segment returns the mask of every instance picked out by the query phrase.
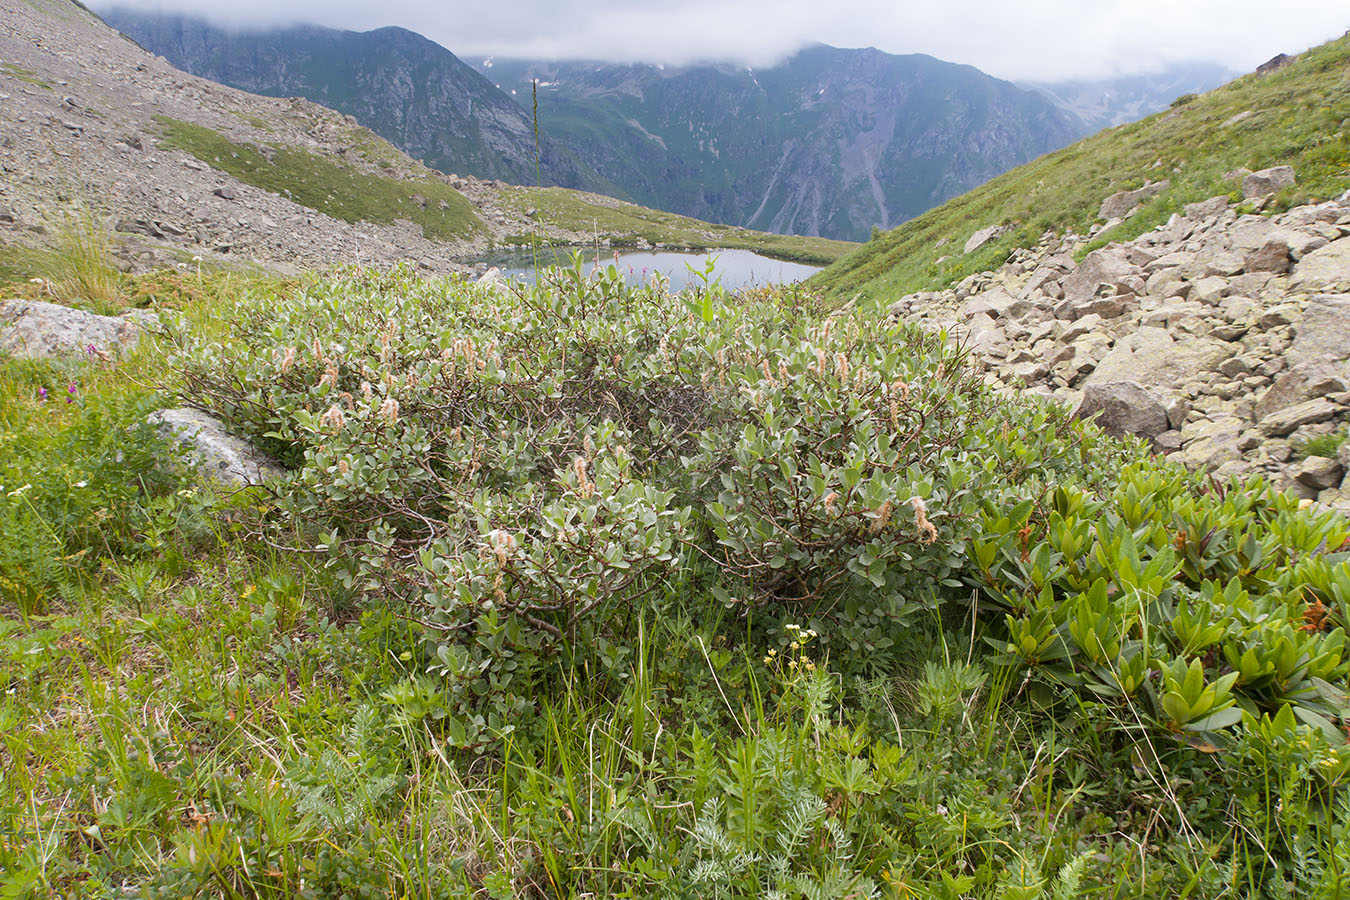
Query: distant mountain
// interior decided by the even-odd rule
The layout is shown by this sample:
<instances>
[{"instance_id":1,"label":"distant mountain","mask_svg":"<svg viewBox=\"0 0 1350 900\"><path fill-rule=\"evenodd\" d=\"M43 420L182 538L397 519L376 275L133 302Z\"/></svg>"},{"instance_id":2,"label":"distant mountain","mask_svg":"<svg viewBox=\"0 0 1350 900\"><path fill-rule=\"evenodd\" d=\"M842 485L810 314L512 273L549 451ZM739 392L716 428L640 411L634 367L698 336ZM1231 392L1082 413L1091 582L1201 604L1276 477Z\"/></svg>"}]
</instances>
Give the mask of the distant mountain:
<instances>
[{"instance_id":1,"label":"distant mountain","mask_svg":"<svg viewBox=\"0 0 1350 900\"><path fill-rule=\"evenodd\" d=\"M873 226L888 229L1023 162L1064 145L1084 132L1082 123L1041 96L967 67L921 55L895 56L872 49L848 50L816 45L767 70L713 65L684 67L487 60L479 66L502 88L528 99L531 79L538 79L541 127L589 166L630 194L637 202L704 218L775 231L865 240Z\"/></svg>"},{"instance_id":2,"label":"distant mountain","mask_svg":"<svg viewBox=\"0 0 1350 900\"><path fill-rule=\"evenodd\" d=\"M1020 82L1021 86L1041 93L1082 120L1093 131L1138 120L1167 108L1178 97L1186 94L1208 92L1240 74L1216 63L1184 63L1170 66L1156 73L1133 74L1094 80L1076 80L1057 82Z\"/></svg>"},{"instance_id":3,"label":"distant mountain","mask_svg":"<svg viewBox=\"0 0 1350 900\"><path fill-rule=\"evenodd\" d=\"M683 215L785 233L864 240L874 227L890 228L1027 160L1066 144L1086 131L1085 125L1044 97L976 70L923 56L895 56L875 51L812 47L769 69L497 61L485 79L439 45L400 28L359 33L304 27L255 32L226 31L196 19L113 9L104 18L123 33L187 71L243 89L275 96L299 95L345 112L407 152L444 171L535 184L531 80L538 77L542 184L585 188Z\"/></svg>"},{"instance_id":4,"label":"distant mountain","mask_svg":"<svg viewBox=\"0 0 1350 900\"><path fill-rule=\"evenodd\" d=\"M184 71L250 92L270 96L301 96L352 116L406 152L441 171L526 184L536 183L534 135L532 117L481 75L441 46L407 29L389 27L362 33L308 26L262 31L228 31L196 18L115 8L102 12L104 21ZM541 141L539 178L546 184L606 191L613 190L549 140Z\"/></svg>"}]
</instances>

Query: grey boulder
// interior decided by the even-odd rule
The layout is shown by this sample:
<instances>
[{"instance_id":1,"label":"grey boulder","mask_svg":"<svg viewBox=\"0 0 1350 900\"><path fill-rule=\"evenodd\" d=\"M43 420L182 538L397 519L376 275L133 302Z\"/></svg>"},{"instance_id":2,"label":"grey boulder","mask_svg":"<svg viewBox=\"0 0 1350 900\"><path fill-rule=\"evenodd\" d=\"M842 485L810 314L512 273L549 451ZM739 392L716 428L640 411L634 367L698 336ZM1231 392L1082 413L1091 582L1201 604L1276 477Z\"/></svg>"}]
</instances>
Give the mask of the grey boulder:
<instances>
[{"instance_id":1,"label":"grey boulder","mask_svg":"<svg viewBox=\"0 0 1350 900\"><path fill-rule=\"evenodd\" d=\"M1073 415L1077 419L1092 419L1109 434L1119 438L1129 434L1152 439L1170 429L1166 407L1154 392L1133 381L1094 382L1085 387L1081 403Z\"/></svg>"},{"instance_id":2,"label":"grey boulder","mask_svg":"<svg viewBox=\"0 0 1350 900\"><path fill-rule=\"evenodd\" d=\"M147 420L186 449L188 457L207 475L229 488L260 484L269 479L282 476L284 472L274 461L250 444L228 433L219 419L193 408L177 408L154 412Z\"/></svg>"},{"instance_id":3,"label":"grey boulder","mask_svg":"<svg viewBox=\"0 0 1350 900\"><path fill-rule=\"evenodd\" d=\"M121 352L134 346L144 324L154 320L152 315L137 310L138 315L104 316L45 301L11 300L0 303L0 351L16 356L36 359L75 355L107 355Z\"/></svg>"},{"instance_id":4,"label":"grey boulder","mask_svg":"<svg viewBox=\"0 0 1350 900\"><path fill-rule=\"evenodd\" d=\"M1296 180L1295 173L1291 166L1276 166L1248 174L1242 180L1242 191L1245 199L1257 198L1269 195L1294 184Z\"/></svg>"}]
</instances>

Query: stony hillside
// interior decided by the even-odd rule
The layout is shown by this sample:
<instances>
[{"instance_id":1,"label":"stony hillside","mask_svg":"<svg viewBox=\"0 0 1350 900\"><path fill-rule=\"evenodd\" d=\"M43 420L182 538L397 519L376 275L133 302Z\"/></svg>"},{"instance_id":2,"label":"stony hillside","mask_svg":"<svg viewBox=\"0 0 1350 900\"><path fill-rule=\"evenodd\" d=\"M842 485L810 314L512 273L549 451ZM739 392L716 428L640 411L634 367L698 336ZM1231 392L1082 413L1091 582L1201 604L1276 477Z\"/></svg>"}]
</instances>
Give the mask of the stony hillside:
<instances>
[{"instance_id":1,"label":"stony hillside","mask_svg":"<svg viewBox=\"0 0 1350 900\"><path fill-rule=\"evenodd\" d=\"M390 27L362 33L310 26L261 31L228 31L196 18L175 14L152 14L116 7L100 12L110 25L185 71L244 90L270 96L302 96L352 116L417 159L441 171L524 184L537 183L595 190L611 187L544 135L536 171L534 131L530 114L448 50L406 29Z\"/></svg>"},{"instance_id":2,"label":"stony hillside","mask_svg":"<svg viewBox=\"0 0 1350 900\"><path fill-rule=\"evenodd\" d=\"M1350 510L1350 449L1345 440L1350 420L1350 151L1345 124L1350 114L1350 40L1349 35L1264 72L1254 73L1135 125L1116 128L1024 167L876 240L815 278L816 284L864 308L882 310L963 344L988 382L1009 392L1044 394L1098 421L1115 434L1137 436L1191 468L1224 476L1260 473L1303 497Z\"/></svg>"},{"instance_id":3,"label":"stony hillside","mask_svg":"<svg viewBox=\"0 0 1350 900\"><path fill-rule=\"evenodd\" d=\"M1223 476L1261 473L1300 496L1350 510L1350 446L1344 443L1350 419L1350 193L1335 200L1296 208L1272 217L1240 213L1223 195L1186 207L1181 215L1129 242L1109 244L1074 262L1088 239L1074 235L1048 237L1034 248L1018 251L999 269L970 276L946 291L909 294L892 305L891 314L961 341L991 383L1010 391L1040 393L1077 408L1079 416L1095 416L1109 432L1146 438L1159 453L1174 454L1186 465ZM1246 192L1258 199L1293 176L1292 170L1278 169L1246 176Z\"/></svg>"},{"instance_id":4,"label":"stony hillside","mask_svg":"<svg viewBox=\"0 0 1350 900\"><path fill-rule=\"evenodd\" d=\"M89 12L64 0L6 1L0 3L0 195L0 239L10 243L34 242L76 207L113 222L130 262L149 264L199 256L227 261L242 257L278 267L324 266L339 261L414 261L429 269L446 270L446 242L463 252L486 247L492 230L471 202L440 175L421 166L349 118L305 100L262 98L186 75L122 37ZM207 164L214 154L230 160L231 166Z\"/></svg>"},{"instance_id":5,"label":"stony hillside","mask_svg":"<svg viewBox=\"0 0 1350 900\"><path fill-rule=\"evenodd\" d=\"M486 74L528 101L530 79L540 79L540 123L590 166L641 202L689 215L775 231L864 240L874 226L889 228L1082 134L1083 124L1040 96L966 66L955 65L921 55L895 56L871 49L846 51L818 44L772 68L751 70L732 66L665 66L495 61Z\"/></svg>"},{"instance_id":6,"label":"stony hillside","mask_svg":"<svg viewBox=\"0 0 1350 900\"><path fill-rule=\"evenodd\" d=\"M536 241L635 246L746 247L781 256L827 262L844 253L847 244L756 233L661 213L591 194L564 192L563 198L464 175L449 176L419 163L349 117L304 99L260 97L187 74L146 51L70 0L0 1L0 266L7 246L42 245L73 226L109 234L124 267L143 269L167 263L254 264L281 271L361 263L386 265L404 261L430 272L460 271L494 247Z\"/></svg>"},{"instance_id":7,"label":"stony hillside","mask_svg":"<svg viewBox=\"0 0 1350 900\"><path fill-rule=\"evenodd\" d=\"M1271 201L1249 204L1247 211L1277 212L1302 202L1335 198L1350 185L1350 44L1349 35L1237 79L1205 95L1179 99L1172 108L1138 122L1109 129L1007 173L883 235L817 277L815 285L840 301L888 303L909 292L944 288L970 274L998 267L1015 249L1034 247L1046 231L1090 235L1095 246L1130 240L1183 212L1185 206L1221 194L1236 202L1244 198L1237 170L1292 165L1298 181L1279 190ZM1140 189L1137 204L1102 204L1104 197ZM970 241L977 232L988 240Z\"/></svg>"}]
</instances>

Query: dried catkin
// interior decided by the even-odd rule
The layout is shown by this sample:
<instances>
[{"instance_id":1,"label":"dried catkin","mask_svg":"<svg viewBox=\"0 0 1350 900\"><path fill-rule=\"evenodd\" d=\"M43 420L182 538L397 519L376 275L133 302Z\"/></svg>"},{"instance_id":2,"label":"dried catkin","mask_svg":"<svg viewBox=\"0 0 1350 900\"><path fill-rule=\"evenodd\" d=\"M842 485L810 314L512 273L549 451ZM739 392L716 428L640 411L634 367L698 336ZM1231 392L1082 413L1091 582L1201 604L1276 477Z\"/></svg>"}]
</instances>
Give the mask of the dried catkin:
<instances>
[{"instance_id":1,"label":"dried catkin","mask_svg":"<svg viewBox=\"0 0 1350 900\"><path fill-rule=\"evenodd\" d=\"M872 534L878 534L890 523L894 507L893 502L888 499L881 504L875 512L876 513L871 528Z\"/></svg>"},{"instance_id":2,"label":"dried catkin","mask_svg":"<svg viewBox=\"0 0 1350 900\"><path fill-rule=\"evenodd\" d=\"M341 408L336 404L332 404L325 413L320 416L319 423L320 427L326 429L331 427L334 431L342 429L345 423L345 418Z\"/></svg>"},{"instance_id":3,"label":"dried catkin","mask_svg":"<svg viewBox=\"0 0 1350 900\"><path fill-rule=\"evenodd\" d=\"M916 525L920 534L920 542L928 546L935 542L939 536L937 530L927 517L927 508L924 499L918 496L913 496L908 501L914 510L916 518Z\"/></svg>"}]
</instances>

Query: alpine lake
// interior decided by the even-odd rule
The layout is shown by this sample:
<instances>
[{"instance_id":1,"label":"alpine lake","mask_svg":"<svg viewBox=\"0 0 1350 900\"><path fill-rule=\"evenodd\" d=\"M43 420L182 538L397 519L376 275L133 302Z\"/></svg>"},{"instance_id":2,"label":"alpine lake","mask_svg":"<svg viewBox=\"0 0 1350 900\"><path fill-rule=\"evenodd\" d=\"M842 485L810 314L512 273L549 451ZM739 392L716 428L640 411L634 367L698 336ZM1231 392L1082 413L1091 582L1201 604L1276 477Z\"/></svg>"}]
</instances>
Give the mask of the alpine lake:
<instances>
[{"instance_id":1,"label":"alpine lake","mask_svg":"<svg viewBox=\"0 0 1350 900\"><path fill-rule=\"evenodd\" d=\"M820 270L819 266L774 259L741 248L704 251L678 251L656 250L629 251L604 249L597 255L595 248L549 246L495 255L482 261L482 265L497 268L501 277L508 280L533 283L541 272L550 267L572 268L575 254L580 254L584 273L604 271L613 265L630 284L646 284L658 276L672 292L715 282L730 291L801 281Z\"/></svg>"}]
</instances>

